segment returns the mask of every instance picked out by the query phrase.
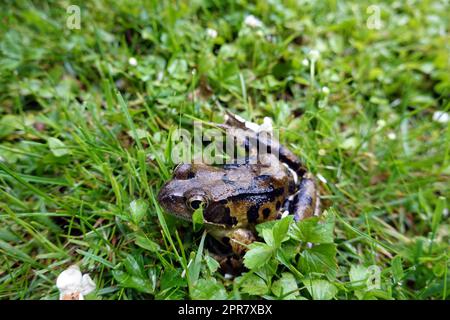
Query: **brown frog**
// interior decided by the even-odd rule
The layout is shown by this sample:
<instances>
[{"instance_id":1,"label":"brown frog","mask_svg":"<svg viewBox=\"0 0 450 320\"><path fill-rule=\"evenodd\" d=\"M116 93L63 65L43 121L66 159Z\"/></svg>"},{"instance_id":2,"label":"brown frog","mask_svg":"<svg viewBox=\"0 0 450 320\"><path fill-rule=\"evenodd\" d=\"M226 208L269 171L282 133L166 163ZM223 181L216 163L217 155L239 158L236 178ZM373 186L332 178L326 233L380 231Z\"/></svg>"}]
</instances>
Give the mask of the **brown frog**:
<instances>
[{"instance_id":1,"label":"brown frog","mask_svg":"<svg viewBox=\"0 0 450 320\"><path fill-rule=\"evenodd\" d=\"M229 113L225 124L218 125L249 151L248 156L244 161L218 166L182 163L175 168L172 179L163 186L158 195L158 201L168 212L178 217L191 221L193 212L202 206L205 227L209 234L230 250L230 254L226 254L223 250L216 257L221 263L223 269L228 269L225 264L232 264L231 268L238 268L240 258L245 253L247 245L256 240L255 224L281 218L291 213L297 221L319 214L319 199L313 177L305 168L293 153L281 145L274 139L261 138L259 132L254 130L255 125ZM266 147L271 153L259 154L255 143L249 145L249 140Z\"/></svg>"}]
</instances>

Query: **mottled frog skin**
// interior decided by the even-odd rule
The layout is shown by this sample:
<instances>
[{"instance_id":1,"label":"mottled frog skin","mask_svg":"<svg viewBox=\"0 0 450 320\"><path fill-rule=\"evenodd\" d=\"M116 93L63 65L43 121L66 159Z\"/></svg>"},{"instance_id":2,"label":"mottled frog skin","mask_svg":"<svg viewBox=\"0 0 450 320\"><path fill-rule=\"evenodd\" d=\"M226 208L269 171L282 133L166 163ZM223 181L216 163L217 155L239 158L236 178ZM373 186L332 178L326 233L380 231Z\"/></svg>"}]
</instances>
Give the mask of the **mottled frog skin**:
<instances>
[{"instance_id":1,"label":"mottled frog skin","mask_svg":"<svg viewBox=\"0 0 450 320\"><path fill-rule=\"evenodd\" d=\"M172 179L163 186L158 196L158 201L167 212L186 220L192 220L192 213L202 205L205 226L209 234L230 248L230 253L238 260L245 252L247 245L256 240L255 231L255 225L262 222L279 219L289 214L293 214L296 221L319 214L319 202L313 177L306 170L295 155L276 141L271 139L269 148L273 151L277 151L278 157L271 153L259 155L259 161L242 161L238 164L227 164L220 166L215 166L203 164L179 164L174 170ZM230 114L225 124L219 125L229 134L236 137L238 142L244 145L249 142L242 139L242 130L259 141L258 133L250 129L246 122L240 118ZM230 254L226 260L230 263Z\"/></svg>"}]
</instances>

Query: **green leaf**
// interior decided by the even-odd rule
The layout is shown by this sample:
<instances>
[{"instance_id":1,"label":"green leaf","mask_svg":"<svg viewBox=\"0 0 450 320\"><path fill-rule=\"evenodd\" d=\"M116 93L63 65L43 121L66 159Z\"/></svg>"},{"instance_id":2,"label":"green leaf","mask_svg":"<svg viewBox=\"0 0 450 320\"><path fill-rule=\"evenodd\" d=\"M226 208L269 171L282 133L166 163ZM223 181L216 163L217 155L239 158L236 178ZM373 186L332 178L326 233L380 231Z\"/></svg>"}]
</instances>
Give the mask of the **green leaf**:
<instances>
[{"instance_id":1,"label":"green leaf","mask_svg":"<svg viewBox=\"0 0 450 320\"><path fill-rule=\"evenodd\" d=\"M334 218L330 217L324 223L320 223L319 217L313 217L298 222L298 223L293 225L290 232L291 237L297 240L305 242L318 243L333 243Z\"/></svg>"},{"instance_id":2,"label":"green leaf","mask_svg":"<svg viewBox=\"0 0 450 320\"><path fill-rule=\"evenodd\" d=\"M138 199L133 201L130 203L130 212L134 223L137 224L144 218L146 214L148 209L148 205L146 201L142 199Z\"/></svg>"},{"instance_id":3,"label":"green leaf","mask_svg":"<svg viewBox=\"0 0 450 320\"><path fill-rule=\"evenodd\" d=\"M186 74L188 69L188 65L185 59L173 59L169 64L167 70L169 74L173 77L177 79L182 79Z\"/></svg>"},{"instance_id":4,"label":"green leaf","mask_svg":"<svg viewBox=\"0 0 450 320\"><path fill-rule=\"evenodd\" d=\"M260 237L262 237L262 234L263 230L268 229L272 230L275 225L278 222L274 220L273 220L258 224L255 227L257 232Z\"/></svg>"},{"instance_id":5,"label":"green leaf","mask_svg":"<svg viewBox=\"0 0 450 320\"><path fill-rule=\"evenodd\" d=\"M208 255L204 255L206 256L204 258L208 267L208 268L212 274L213 273L217 271L217 270L220 266L219 262L215 259Z\"/></svg>"},{"instance_id":6,"label":"green leaf","mask_svg":"<svg viewBox=\"0 0 450 320\"><path fill-rule=\"evenodd\" d=\"M158 244L146 237L145 236L137 235L135 241L136 245L140 246L140 247L152 252L156 252L160 250L160 246Z\"/></svg>"},{"instance_id":7,"label":"green leaf","mask_svg":"<svg viewBox=\"0 0 450 320\"><path fill-rule=\"evenodd\" d=\"M200 230L204 223L203 208L204 207L201 207L197 209L193 212L192 219L193 227L194 231L196 231Z\"/></svg>"},{"instance_id":8,"label":"green leaf","mask_svg":"<svg viewBox=\"0 0 450 320\"><path fill-rule=\"evenodd\" d=\"M299 266L301 272L305 274L313 272L321 273L326 275L330 278L335 278L337 270L337 265L335 257L336 255L336 246L333 244L322 244L320 245L316 245L311 248L304 250L301 254Z\"/></svg>"},{"instance_id":9,"label":"green leaf","mask_svg":"<svg viewBox=\"0 0 450 320\"><path fill-rule=\"evenodd\" d=\"M398 283L399 282L403 279L404 275L401 256L396 255L392 260L391 265L391 267L392 273L396 282Z\"/></svg>"},{"instance_id":10,"label":"green leaf","mask_svg":"<svg viewBox=\"0 0 450 320\"><path fill-rule=\"evenodd\" d=\"M160 279L160 284L161 290L164 290L169 288L178 287L184 287L187 285L186 281L187 280L180 275L182 274L179 269L168 269L166 270L165 270Z\"/></svg>"},{"instance_id":11,"label":"green leaf","mask_svg":"<svg viewBox=\"0 0 450 320\"><path fill-rule=\"evenodd\" d=\"M265 228L267 229L262 229L262 236L266 244L267 244L272 247L275 247L275 243L273 235L273 230L271 229Z\"/></svg>"},{"instance_id":12,"label":"green leaf","mask_svg":"<svg viewBox=\"0 0 450 320\"><path fill-rule=\"evenodd\" d=\"M59 157L61 157L65 155L70 154L70 151L62 141L56 138L50 137L47 141L50 149L54 156Z\"/></svg>"},{"instance_id":13,"label":"green leaf","mask_svg":"<svg viewBox=\"0 0 450 320\"><path fill-rule=\"evenodd\" d=\"M249 245L250 250L245 254L244 259L244 264L247 268L251 269L255 269L260 267L266 264L271 258L273 254L273 249L268 244L257 242L255 242Z\"/></svg>"},{"instance_id":14,"label":"green leaf","mask_svg":"<svg viewBox=\"0 0 450 320\"><path fill-rule=\"evenodd\" d=\"M0 138L6 137L7 136L12 133L17 129L18 129L22 128L20 119L18 116L6 114L7 115L3 115L0 119Z\"/></svg>"},{"instance_id":15,"label":"green leaf","mask_svg":"<svg viewBox=\"0 0 450 320\"><path fill-rule=\"evenodd\" d=\"M337 293L337 289L333 284L328 281L324 280L305 280L304 284L314 300L329 300L333 298L334 298Z\"/></svg>"},{"instance_id":16,"label":"green leaf","mask_svg":"<svg viewBox=\"0 0 450 320\"><path fill-rule=\"evenodd\" d=\"M218 282L213 278L209 278L207 279L199 279L196 286L193 287L190 294L192 299L197 300L222 300L227 299L226 291L222 284Z\"/></svg>"},{"instance_id":17,"label":"green leaf","mask_svg":"<svg viewBox=\"0 0 450 320\"><path fill-rule=\"evenodd\" d=\"M366 284L368 275L367 268L361 265L352 265L349 272L349 276L352 288L357 288L362 289L366 287Z\"/></svg>"},{"instance_id":18,"label":"green leaf","mask_svg":"<svg viewBox=\"0 0 450 320\"><path fill-rule=\"evenodd\" d=\"M263 295L267 293L268 291L268 287L264 280L260 277L254 274L251 274L245 278L241 284L241 292L246 293L250 295Z\"/></svg>"},{"instance_id":19,"label":"green leaf","mask_svg":"<svg viewBox=\"0 0 450 320\"><path fill-rule=\"evenodd\" d=\"M444 210L446 206L446 198L441 196L438 198L438 202L437 204L434 212L432 218L432 233L433 235L436 233L437 229L438 228L441 221Z\"/></svg>"},{"instance_id":20,"label":"green leaf","mask_svg":"<svg viewBox=\"0 0 450 320\"><path fill-rule=\"evenodd\" d=\"M274 246L278 248L281 244L286 238L290 223L291 223L292 219L293 218L289 216L284 218L277 221L272 230L273 232Z\"/></svg>"},{"instance_id":21,"label":"green leaf","mask_svg":"<svg viewBox=\"0 0 450 320\"><path fill-rule=\"evenodd\" d=\"M154 287L152 283L148 279L140 278L142 277L133 276L125 272L118 270L114 270L113 269L112 274L115 279L119 284L122 287L128 288L132 288L142 292L149 293L153 293L154 291Z\"/></svg>"},{"instance_id":22,"label":"green leaf","mask_svg":"<svg viewBox=\"0 0 450 320\"><path fill-rule=\"evenodd\" d=\"M286 273L282 273L282 275L280 279L275 281L272 285L271 290L275 296L288 300L296 299L299 295L298 290L298 286L296 281L293 275L290 273L284 272Z\"/></svg>"},{"instance_id":23,"label":"green leaf","mask_svg":"<svg viewBox=\"0 0 450 320\"><path fill-rule=\"evenodd\" d=\"M150 136L148 132L149 131L147 131L143 129L136 128L135 132L136 134L135 136L134 133L132 130L127 131L127 134L136 141L137 140L144 139Z\"/></svg>"},{"instance_id":24,"label":"green leaf","mask_svg":"<svg viewBox=\"0 0 450 320\"><path fill-rule=\"evenodd\" d=\"M136 257L131 254L128 254L122 262L128 273L134 275L134 276L143 277L144 273L143 261L141 256Z\"/></svg>"},{"instance_id":25,"label":"green leaf","mask_svg":"<svg viewBox=\"0 0 450 320\"><path fill-rule=\"evenodd\" d=\"M206 236L206 232L204 232L194 259L192 260L188 266L188 270L189 284L190 286L195 287L200 274L201 268L201 263L204 245L205 238Z\"/></svg>"}]
</instances>

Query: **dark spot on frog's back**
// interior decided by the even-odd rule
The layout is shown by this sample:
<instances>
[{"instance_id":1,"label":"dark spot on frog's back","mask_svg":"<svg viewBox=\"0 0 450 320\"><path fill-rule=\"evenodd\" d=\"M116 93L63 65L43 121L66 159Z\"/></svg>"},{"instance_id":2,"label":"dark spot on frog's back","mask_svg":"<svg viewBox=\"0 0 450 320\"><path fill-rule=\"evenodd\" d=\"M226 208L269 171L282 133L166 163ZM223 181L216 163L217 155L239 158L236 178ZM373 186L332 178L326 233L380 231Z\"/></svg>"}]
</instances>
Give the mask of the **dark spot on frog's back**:
<instances>
[{"instance_id":1,"label":"dark spot on frog's back","mask_svg":"<svg viewBox=\"0 0 450 320\"><path fill-rule=\"evenodd\" d=\"M264 208L266 209L263 209L262 214L263 212L263 216L266 220L268 218L271 212L272 211L268 208Z\"/></svg>"},{"instance_id":2,"label":"dark spot on frog's back","mask_svg":"<svg viewBox=\"0 0 450 320\"><path fill-rule=\"evenodd\" d=\"M276 203L276 210L279 210L281 207L281 202L278 200Z\"/></svg>"},{"instance_id":3,"label":"dark spot on frog's back","mask_svg":"<svg viewBox=\"0 0 450 320\"><path fill-rule=\"evenodd\" d=\"M229 226L233 226L237 224L237 220L236 217L231 216L230 212L230 208L227 207L220 203L219 204L207 209L204 215L205 220L208 222L221 224Z\"/></svg>"},{"instance_id":4,"label":"dark spot on frog's back","mask_svg":"<svg viewBox=\"0 0 450 320\"><path fill-rule=\"evenodd\" d=\"M247 219L249 223L254 223L257 221L258 217L259 206L257 205L253 205L248 209L247 214Z\"/></svg>"}]
</instances>

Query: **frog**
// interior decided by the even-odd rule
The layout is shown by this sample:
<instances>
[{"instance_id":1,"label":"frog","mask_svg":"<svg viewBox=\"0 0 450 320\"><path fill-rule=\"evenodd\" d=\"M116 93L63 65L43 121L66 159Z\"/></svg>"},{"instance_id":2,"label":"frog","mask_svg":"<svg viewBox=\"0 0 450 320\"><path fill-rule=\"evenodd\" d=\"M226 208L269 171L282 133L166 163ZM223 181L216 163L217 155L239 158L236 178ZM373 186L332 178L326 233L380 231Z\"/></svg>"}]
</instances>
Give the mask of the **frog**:
<instances>
[{"instance_id":1,"label":"frog","mask_svg":"<svg viewBox=\"0 0 450 320\"><path fill-rule=\"evenodd\" d=\"M174 168L171 179L163 185L158 194L158 201L167 213L191 222L195 211L202 207L205 230L214 239L217 245L212 254L215 259L219 261L222 270L228 270L231 274L243 269L242 259L251 243L257 241L256 224L282 219L291 214L297 222L320 214L320 198L315 179L295 154L270 135L262 135L257 125L231 113L227 113L225 123L217 125L248 151L245 159L220 165L214 165L203 163L180 163ZM257 154L260 146L267 147L268 153Z\"/></svg>"}]
</instances>

